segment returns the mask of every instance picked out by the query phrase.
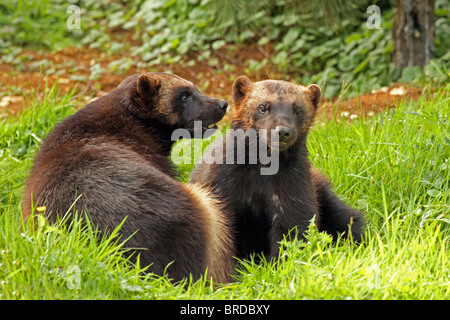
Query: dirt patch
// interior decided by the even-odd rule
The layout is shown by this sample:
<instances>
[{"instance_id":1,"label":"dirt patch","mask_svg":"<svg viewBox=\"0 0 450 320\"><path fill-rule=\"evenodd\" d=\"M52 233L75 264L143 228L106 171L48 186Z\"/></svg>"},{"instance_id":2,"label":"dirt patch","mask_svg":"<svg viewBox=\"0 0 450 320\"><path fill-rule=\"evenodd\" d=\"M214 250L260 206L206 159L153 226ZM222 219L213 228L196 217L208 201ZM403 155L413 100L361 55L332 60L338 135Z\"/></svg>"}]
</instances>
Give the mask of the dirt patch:
<instances>
[{"instance_id":1,"label":"dirt patch","mask_svg":"<svg viewBox=\"0 0 450 320\"><path fill-rule=\"evenodd\" d=\"M55 52L47 52L31 50L23 50L18 57L19 64L0 64L0 113L9 116L14 116L29 105L36 96L41 97L45 90L45 86L50 87L57 81L59 92L68 92L77 87L77 96L82 97L80 108L93 97L99 97L111 91L125 78L136 73L156 71L174 73L195 83L201 91L210 96L223 98L231 102L231 88L233 80L240 75L245 74L255 81L265 80L269 78L291 80L273 67L268 66L261 70L251 72L246 66L246 62L250 59L261 61L268 56L265 51L255 46L247 45L237 48L225 47L217 51L213 52L212 56L199 62L197 58L201 53L188 55L184 63L159 65L158 67L140 68L134 64L127 68L121 68L120 72L112 70L110 63L119 61L125 57L117 55L108 55L98 49L78 48L68 48ZM323 102L322 107L319 112L319 119L339 118L343 117L354 119L363 115L368 116L384 110L388 107L392 108L403 99L412 99L416 100L422 95L422 88L409 85L397 84L372 93L361 95L357 98L343 100L338 98ZM215 60L215 65L210 65L211 57ZM229 120L230 115L227 115L225 120ZM190 65L188 61L196 61ZM129 59L138 59L136 56Z\"/></svg>"},{"instance_id":2,"label":"dirt patch","mask_svg":"<svg viewBox=\"0 0 450 320\"><path fill-rule=\"evenodd\" d=\"M108 64L115 59L119 58L106 55L99 50L82 48L68 48L63 50L55 52L46 52L27 50L22 51L19 57L23 62L20 69L11 65L5 64L0 64L0 92L9 96L18 97L24 97L21 101L16 100L3 107L8 115L15 115L30 104L25 98L33 98L37 95L42 97L45 87L51 87L58 81L58 90L61 92L68 92L76 88L80 94L85 95L87 101L93 97L102 95L116 87L128 74L117 74L110 72L99 73L97 78L94 73L93 66L99 64L103 70L107 70ZM132 74L138 70L130 68L129 73Z\"/></svg>"},{"instance_id":3,"label":"dirt patch","mask_svg":"<svg viewBox=\"0 0 450 320\"><path fill-rule=\"evenodd\" d=\"M402 100L418 100L424 93L424 88L409 84L394 84L389 87L385 87L367 94L363 94L355 98L347 99L343 99L339 97L334 98L329 101L322 102L321 111L318 117L323 120L335 118L340 119L344 118L351 120L363 117L368 117L372 116L376 113L382 112L389 108L395 108Z\"/></svg>"}]
</instances>

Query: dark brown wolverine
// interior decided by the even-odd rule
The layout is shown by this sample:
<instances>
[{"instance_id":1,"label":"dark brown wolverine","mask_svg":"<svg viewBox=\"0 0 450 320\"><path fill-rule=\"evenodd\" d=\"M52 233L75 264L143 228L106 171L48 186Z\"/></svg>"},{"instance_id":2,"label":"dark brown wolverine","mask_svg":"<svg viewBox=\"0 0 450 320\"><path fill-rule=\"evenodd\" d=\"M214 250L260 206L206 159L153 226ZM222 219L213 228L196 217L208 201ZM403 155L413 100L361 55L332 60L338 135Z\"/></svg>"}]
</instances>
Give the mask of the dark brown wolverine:
<instances>
[{"instance_id":1,"label":"dark brown wolverine","mask_svg":"<svg viewBox=\"0 0 450 320\"><path fill-rule=\"evenodd\" d=\"M306 87L283 81L268 80L253 83L246 76L241 76L233 83L233 97L235 105L231 129L248 131L265 129L277 133L280 141L276 146L279 153L279 167L277 173L270 175L261 175L261 168L265 166L258 160L256 164L228 164L224 158L221 165L212 153L205 152L203 162L199 163L191 174L190 182L199 183L212 189L214 193L221 197L227 208L227 212L231 212L238 258L246 258L253 253L264 253L266 257L277 258L279 251L279 243L293 228L297 228L298 233L301 238L314 216L319 230L327 232L335 238L342 233L347 233L351 227L353 239L360 241L362 236L363 214L349 207L334 194L327 179L310 165L306 143L307 135L319 105L322 90L316 85ZM236 136L228 133L222 141L216 141L211 148L221 145L223 150L236 149L237 143L233 143ZM270 148L270 139L266 139L266 148ZM226 157L228 152L223 152L219 157ZM251 151L249 142L246 152Z\"/></svg>"},{"instance_id":2,"label":"dark brown wolverine","mask_svg":"<svg viewBox=\"0 0 450 320\"><path fill-rule=\"evenodd\" d=\"M201 120L205 129L223 118L227 107L226 101L202 95L192 83L177 76L163 73L148 73L129 77L110 93L92 102L56 126L45 140L36 158L26 185L23 201L23 215L28 218L37 206L46 206L45 214L51 222L59 216L64 216L78 197L74 207L79 211L86 210L94 225L103 231L113 229L126 219L120 231L124 240L136 232L127 243L127 247L139 248L141 265L151 265L149 271L162 275L167 267L168 274L175 282L192 274L195 280L206 272L217 282L227 282L233 270L232 254L227 218L220 203L205 189L191 184L182 184L174 179L175 174L168 157L172 145L171 134L177 128L193 128L194 121Z\"/></svg>"}]
</instances>

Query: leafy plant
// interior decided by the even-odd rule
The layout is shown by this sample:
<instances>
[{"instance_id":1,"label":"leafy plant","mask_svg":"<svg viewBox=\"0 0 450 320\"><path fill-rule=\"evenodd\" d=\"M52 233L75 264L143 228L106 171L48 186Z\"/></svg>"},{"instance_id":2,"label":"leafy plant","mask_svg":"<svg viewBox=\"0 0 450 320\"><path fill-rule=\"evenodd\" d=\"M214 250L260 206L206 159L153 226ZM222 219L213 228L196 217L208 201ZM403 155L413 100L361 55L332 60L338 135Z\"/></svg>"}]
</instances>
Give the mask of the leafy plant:
<instances>
[{"instance_id":1,"label":"leafy plant","mask_svg":"<svg viewBox=\"0 0 450 320\"><path fill-rule=\"evenodd\" d=\"M436 0L436 20L435 57L421 73L408 70L403 72L392 64L393 43L392 38L392 24L394 12L389 3L381 2L382 23L380 29L368 29L366 22L369 15L365 11L368 1L359 1L352 5L340 0L324 2L310 2L298 0L259 1L255 2L204 0L157 0L118 2L86 0L72 2L81 8L82 30L68 30L66 26L68 2L60 0L50 0L35 2L20 0L9 0L0 6L0 50L3 62L15 64L18 69L24 69L24 62L16 58L18 53L11 47L27 45L55 49L65 46L81 44L113 54L125 54L138 56L143 67L176 63L189 65L189 61L206 62L216 69L228 68L215 57L214 52L225 49L229 52L250 42L264 48L266 58L260 62L250 59L245 62L249 71L270 65L290 79L304 83L318 83L324 86L324 97L333 97L342 90L343 84L352 83L362 92L379 88L398 80L429 81L440 83L447 81L450 62L448 54L450 25L450 12L444 0ZM121 69L117 63L110 66L116 73L127 69L127 61ZM132 31L123 37L123 30ZM94 71L97 77L100 71L97 67ZM133 46L128 41L132 37Z\"/></svg>"}]
</instances>

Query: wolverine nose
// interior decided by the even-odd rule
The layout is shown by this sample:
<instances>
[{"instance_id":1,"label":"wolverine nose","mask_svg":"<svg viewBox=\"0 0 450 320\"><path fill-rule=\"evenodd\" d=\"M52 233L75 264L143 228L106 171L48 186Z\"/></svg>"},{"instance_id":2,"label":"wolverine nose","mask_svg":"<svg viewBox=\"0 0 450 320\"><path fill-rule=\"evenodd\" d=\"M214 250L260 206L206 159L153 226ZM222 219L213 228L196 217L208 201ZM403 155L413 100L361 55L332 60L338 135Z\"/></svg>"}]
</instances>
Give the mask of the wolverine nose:
<instances>
[{"instance_id":1,"label":"wolverine nose","mask_svg":"<svg viewBox=\"0 0 450 320\"><path fill-rule=\"evenodd\" d=\"M228 105L227 101L223 100L222 99L219 103L219 108L223 110L226 110L228 106Z\"/></svg>"},{"instance_id":2,"label":"wolverine nose","mask_svg":"<svg viewBox=\"0 0 450 320\"><path fill-rule=\"evenodd\" d=\"M274 129L278 132L279 136L279 141L282 142L286 142L291 136L291 130L289 127L285 126L278 126Z\"/></svg>"}]
</instances>

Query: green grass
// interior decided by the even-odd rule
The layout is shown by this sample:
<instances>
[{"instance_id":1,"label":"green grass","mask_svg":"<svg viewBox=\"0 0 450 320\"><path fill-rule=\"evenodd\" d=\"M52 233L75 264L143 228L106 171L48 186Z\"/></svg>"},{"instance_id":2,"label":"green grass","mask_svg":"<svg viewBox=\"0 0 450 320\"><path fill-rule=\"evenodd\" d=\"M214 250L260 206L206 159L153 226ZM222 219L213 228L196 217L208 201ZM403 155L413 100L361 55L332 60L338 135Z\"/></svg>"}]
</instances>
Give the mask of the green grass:
<instances>
[{"instance_id":1,"label":"green grass","mask_svg":"<svg viewBox=\"0 0 450 320\"><path fill-rule=\"evenodd\" d=\"M76 40L77 30L73 31L67 28L66 21L70 15L67 11L68 3L64 1L56 0L28 1L26 0L5 0L0 5L0 33L2 36L0 40L0 47L8 48L12 45L27 46L35 48L58 49L72 45L76 45Z\"/></svg>"},{"instance_id":2,"label":"green grass","mask_svg":"<svg viewBox=\"0 0 450 320\"><path fill-rule=\"evenodd\" d=\"M25 228L21 218L20 201L23 184L40 142L56 123L74 111L74 92L63 96L53 88L48 89L44 99L36 99L32 107L16 119L8 119L0 123L0 299L447 299L450 289L450 167L450 85L430 97L416 102L403 102L394 109L367 119L346 124L332 120L324 124L316 123L309 136L310 161L330 178L337 193L353 207L363 210L367 217L367 238L363 245L356 246L344 239L334 246L328 236L320 233L311 225L307 243L295 241L283 243L282 258L277 266L265 263L243 262L237 268L235 282L214 287L203 279L193 283L188 279L184 284L172 285L166 278L142 274L141 269L130 265L120 253L123 248L123 240L112 235L99 241L92 227L81 225L77 218L70 229L61 224L50 225L41 217L33 229ZM190 166L180 167L181 177L187 177Z\"/></svg>"}]
</instances>

